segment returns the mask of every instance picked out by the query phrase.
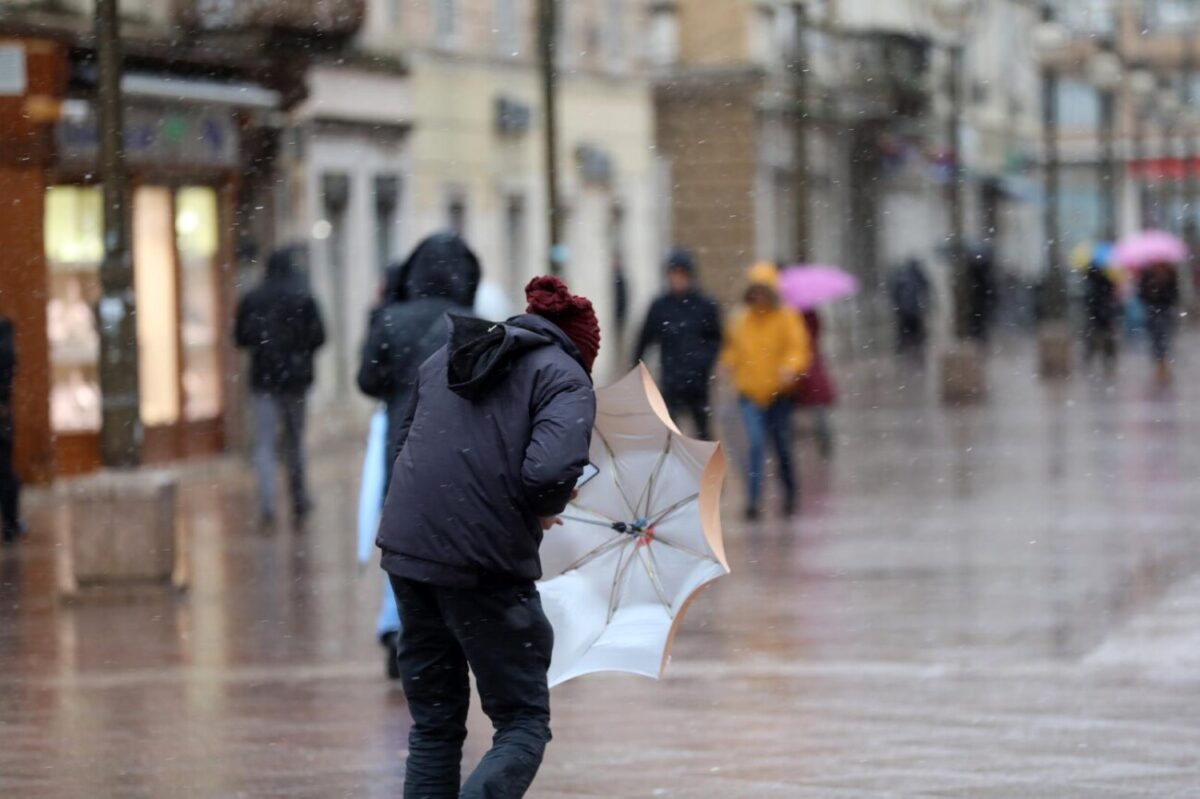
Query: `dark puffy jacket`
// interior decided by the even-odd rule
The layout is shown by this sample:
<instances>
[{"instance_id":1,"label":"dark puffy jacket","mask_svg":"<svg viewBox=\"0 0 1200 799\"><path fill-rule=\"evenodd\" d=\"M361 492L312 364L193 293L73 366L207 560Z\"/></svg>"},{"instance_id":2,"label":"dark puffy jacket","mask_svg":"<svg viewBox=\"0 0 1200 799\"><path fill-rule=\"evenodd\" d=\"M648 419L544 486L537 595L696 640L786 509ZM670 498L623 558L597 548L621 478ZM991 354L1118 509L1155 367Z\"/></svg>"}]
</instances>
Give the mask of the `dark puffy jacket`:
<instances>
[{"instance_id":1,"label":"dark puffy jacket","mask_svg":"<svg viewBox=\"0 0 1200 799\"><path fill-rule=\"evenodd\" d=\"M446 342L448 331L446 313L469 314L480 279L480 265L475 255L460 237L445 233L432 235L421 242L404 263L390 273L392 281L387 296L403 301L389 303L372 315L362 353L357 379L361 392L387 403L389 426L387 461L390 467L396 453L394 432L398 429L414 383L418 367ZM394 285L396 277L403 277L403 288Z\"/></svg>"},{"instance_id":2,"label":"dark puffy jacket","mask_svg":"<svg viewBox=\"0 0 1200 799\"><path fill-rule=\"evenodd\" d=\"M400 451L391 476L377 541L383 552L383 567L394 575L445 586L468 588L534 580L541 576L539 548L543 534L537 517L558 515L565 509L575 484L586 464L595 414L595 394L578 350L558 327L539 316L521 315L501 324L453 316L450 342L420 367L416 389L398 433Z\"/></svg>"},{"instance_id":3,"label":"dark puffy jacket","mask_svg":"<svg viewBox=\"0 0 1200 799\"><path fill-rule=\"evenodd\" d=\"M1146 269L1141 276L1138 288L1139 298L1149 313L1164 313L1171 310L1179 301L1179 291L1177 273L1173 267L1164 268L1152 266Z\"/></svg>"},{"instance_id":4,"label":"dark puffy jacket","mask_svg":"<svg viewBox=\"0 0 1200 799\"><path fill-rule=\"evenodd\" d=\"M649 309L634 356L634 363L642 359L646 349L656 343L660 345L663 388L665 395L706 395L710 377L720 349L721 339L721 326L718 308L714 301L698 291L693 290L681 295L668 293L656 299Z\"/></svg>"},{"instance_id":5,"label":"dark puffy jacket","mask_svg":"<svg viewBox=\"0 0 1200 799\"><path fill-rule=\"evenodd\" d=\"M319 311L313 298L297 274L298 263L305 257L305 248L298 246L275 251L269 260L265 279L241 299L236 312L235 341L238 347L251 350L251 386L256 391L267 393L302 393L312 385L314 377L313 358L316 351L325 343L326 333Z\"/></svg>"}]
</instances>

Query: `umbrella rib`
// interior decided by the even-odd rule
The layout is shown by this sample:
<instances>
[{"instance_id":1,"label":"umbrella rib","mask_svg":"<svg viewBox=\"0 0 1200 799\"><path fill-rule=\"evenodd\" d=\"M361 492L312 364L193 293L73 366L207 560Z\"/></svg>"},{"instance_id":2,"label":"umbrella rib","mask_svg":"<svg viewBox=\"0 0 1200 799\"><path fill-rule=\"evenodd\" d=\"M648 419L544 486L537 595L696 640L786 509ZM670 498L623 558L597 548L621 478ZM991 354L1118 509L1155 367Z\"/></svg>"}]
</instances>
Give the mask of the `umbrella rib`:
<instances>
[{"instance_id":1,"label":"umbrella rib","mask_svg":"<svg viewBox=\"0 0 1200 799\"><path fill-rule=\"evenodd\" d=\"M604 519L611 523L616 523L621 521L612 517L607 514L579 504L573 500L569 506L581 511L595 515Z\"/></svg>"},{"instance_id":2,"label":"umbrella rib","mask_svg":"<svg viewBox=\"0 0 1200 799\"><path fill-rule=\"evenodd\" d=\"M627 539L627 536L622 535L618 535L613 538L606 541L579 558L562 570L562 574L579 568L606 553L612 549L619 543Z\"/></svg>"},{"instance_id":3,"label":"umbrella rib","mask_svg":"<svg viewBox=\"0 0 1200 799\"><path fill-rule=\"evenodd\" d=\"M698 492L678 501L654 516L650 524L656 525L672 514L687 504L698 499L700 495Z\"/></svg>"},{"instance_id":4,"label":"umbrella rib","mask_svg":"<svg viewBox=\"0 0 1200 799\"><path fill-rule=\"evenodd\" d=\"M699 559L716 563L712 556L673 542L665 538L660 534L655 534L654 541Z\"/></svg>"},{"instance_id":5,"label":"umbrella rib","mask_svg":"<svg viewBox=\"0 0 1200 799\"><path fill-rule=\"evenodd\" d=\"M637 508L640 509L645 504L645 515L649 516L650 504L653 498L653 489L656 481L670 452L673 438L672 434L668 431L664 446L658 456L657 462L651 472L638 501Z\"/></svg>"},{"instance_id":6,"label":"umbrella rib","mask_svg":"<svg viewBox=\"0 0 1200 799\"><path fill-rule=\"evenodd\" d=\"M561 519L567 520L580 523L598 526L610 529L612 529L612 520L608 521L599 521L592 519L565 514L560 515Z\"/></svg>"},{"instance_id":7,"label":"umbrella rib","mask_svg":"<svg viewBox=\"0 0 1200 799\"><path fill-rule=\"evenodd\" d=\"M674 618L672 607L665 594L665 590L657 576L658 567L657 560L649 546L638 548L639 558L656 593L660 602L670 618Z\"/></svg>"},{"instance_id":8,"label":"umbrella rib","mask_svg":"<svg viewBox=\"0 0 1200 799\"><path fill-rule=\"evenodd\" d=\"M627 539L622 545L618 559L617 567L614 573L612 585L612 591L610 597L608 615L606 624L611 623L619 598L621 584L633 559L632 552L627 559L624 555L624 549L634 539Z\"/></svg>"},{"instance_id":9,"label":"umbrella rib","mask_svg":"<svg viewBox=\"0 0 1200 799\"><path fill-rule=\"evenodd\" d=\"M614 484L631 514L636 517L637 512L634 506L630 501L627 495L618 475L617 460L615 453L604 434L600 430L595 430L600 439L609 457L612 464L611 476Z\"/></svg>"}]
</instances>

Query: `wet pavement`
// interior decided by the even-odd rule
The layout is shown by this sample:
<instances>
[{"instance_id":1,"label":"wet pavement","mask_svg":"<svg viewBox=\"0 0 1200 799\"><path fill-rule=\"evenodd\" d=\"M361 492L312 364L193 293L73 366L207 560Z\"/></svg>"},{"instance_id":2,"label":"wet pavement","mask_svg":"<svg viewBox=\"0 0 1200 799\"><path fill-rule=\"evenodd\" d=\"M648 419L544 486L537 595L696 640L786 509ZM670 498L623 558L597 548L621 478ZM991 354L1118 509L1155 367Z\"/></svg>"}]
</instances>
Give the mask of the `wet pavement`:
<instances>
[{"instance_id":1,"label":"wet pavement","mask_svg":"<svg viewBox=\"0 0 1200 799\"><path fill-rule=\"evenodd\" d=\"M625 675L588 676L554 690L554 739L531 797L1179 797L1200 795L1200 402L1200 359L1180 363L1176 386L1157 391L1140 356L1126 358L1115 381L1079 376L1059 386L1037 383L1032 350L1019 343L990 361L991 398L980 408L939 408L931 376L889 363L859 365L843 378L836 458L823 464L807 438L799 444L805 480L802 516L742 524L738 480L732 475L725 503L727 548L733 570L692 605L663 683ZM360 453L356 441L322 449L312 468L319 505L307 531L257 531L249 471L231 459L188 469L180 512L192 540L193 589L185 595L63 604L54 598L61 513L49 493L31 498L29 539L0 554L0 797L399 797L408 720L402 694L382 679L382 658L372 636L380 576L355 564L352 524ZM489 739L487 721L475 712L468 757L478 759Z\"/></svg>"}]
</instances>

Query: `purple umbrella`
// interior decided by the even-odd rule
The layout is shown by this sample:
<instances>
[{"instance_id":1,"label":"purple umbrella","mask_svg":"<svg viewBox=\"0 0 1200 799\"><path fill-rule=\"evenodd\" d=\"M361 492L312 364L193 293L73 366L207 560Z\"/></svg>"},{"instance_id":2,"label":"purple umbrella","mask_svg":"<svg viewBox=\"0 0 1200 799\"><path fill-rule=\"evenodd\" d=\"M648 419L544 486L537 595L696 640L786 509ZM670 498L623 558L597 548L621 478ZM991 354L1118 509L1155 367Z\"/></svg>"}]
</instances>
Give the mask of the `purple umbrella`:
<instances>
[{"instance_id":1,"label":"purple umbrella","mask_svg":"<svg viewBox=\"0 0 1200 799\"><path fill-rule=\"evenodd\" d=\"M1159 230L1148 230L1132 234L1120 240L1113 250L1112 261L1128 269L1141 269L1156 263L1167 263L1176 264L1186 260L1188 252L1185 244L1180 239L1169 233Z\"/></svg>"},{"instance_id":2,"label":"purple umbrella","mask_svg":"<svg viewBox=\"0 0 1200 799\"><path fill-rule=\"evenodd\" d=\"M859 283L857 278L835 266L815 264L797 264L786 268L780 275L779 291L783 299L788 305L803 311L812 309L820 305L857 294Z\"/></svg>"}]
</instances>

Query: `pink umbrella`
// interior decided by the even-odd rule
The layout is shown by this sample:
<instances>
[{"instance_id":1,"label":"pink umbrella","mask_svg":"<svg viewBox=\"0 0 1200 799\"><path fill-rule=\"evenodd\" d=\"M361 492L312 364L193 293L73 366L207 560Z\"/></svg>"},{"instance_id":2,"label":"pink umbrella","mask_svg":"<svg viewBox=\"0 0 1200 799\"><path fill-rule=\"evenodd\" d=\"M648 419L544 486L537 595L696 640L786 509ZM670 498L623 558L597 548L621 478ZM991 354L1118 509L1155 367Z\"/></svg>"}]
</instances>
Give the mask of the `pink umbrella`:
<instances>
[{"instance_id":1,"label":"pink umbrella","mask_svg":"<svg viewBox=\"0 0 1200 799\"><path fill-rule=\"evenodd\" d=\"M789 305L800 310L809 310L825 303L851 296L858 292L859 282L856 277L835 266L815 264L798 264L787 267L780 275L779 290L784 301Z\"/></svg>"},{"instance_id":2,"label":"pink umbrella","mask_svg":"<svg viewBox=\"0 0 1200 799\"><path fill-rule=\"evenodd\" d=\"M1148 230L1132 234L1120 240L1113 250L1112 261L1128 269L1141 269L1156 263L1167 263L1176 264L1186 260L1188 253L1187 247L1180 239L1169 233L1159 230Z\"/></svg>"}]
</instances>

